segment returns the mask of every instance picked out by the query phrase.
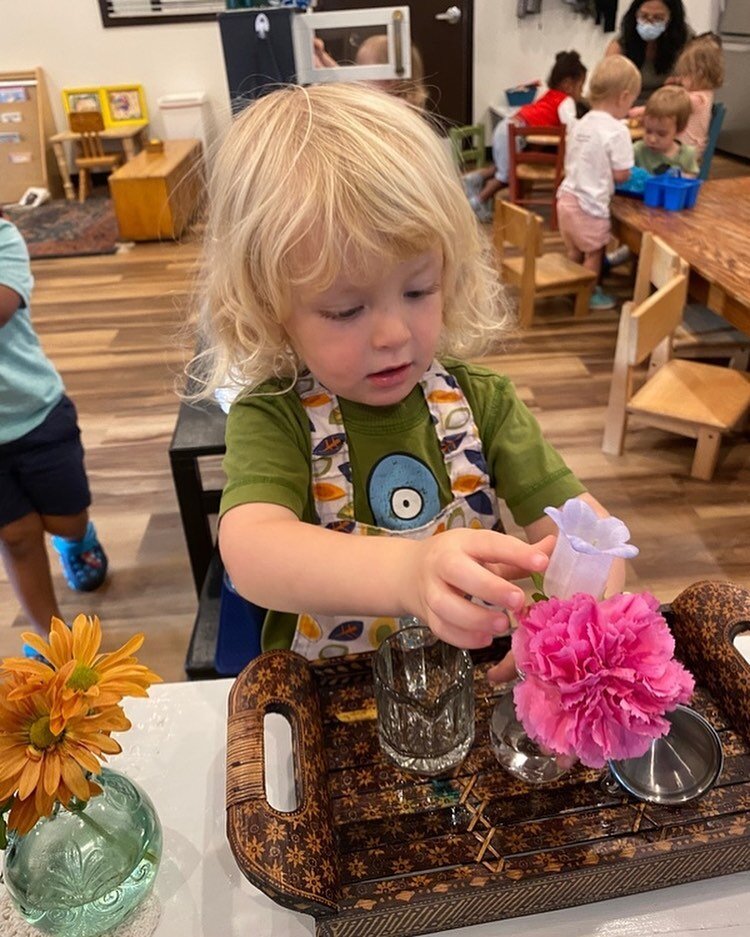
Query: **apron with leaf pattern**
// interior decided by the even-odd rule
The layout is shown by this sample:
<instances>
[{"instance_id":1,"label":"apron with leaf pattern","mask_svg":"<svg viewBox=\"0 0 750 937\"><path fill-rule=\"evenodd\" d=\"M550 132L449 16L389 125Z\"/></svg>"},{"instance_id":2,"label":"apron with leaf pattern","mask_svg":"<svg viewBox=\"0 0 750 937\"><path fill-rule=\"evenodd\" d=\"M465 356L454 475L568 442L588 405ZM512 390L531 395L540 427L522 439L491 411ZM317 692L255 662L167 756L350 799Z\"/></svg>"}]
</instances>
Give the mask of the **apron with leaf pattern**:
<instances>
[{"instance_id":1,"label":"apron with leaf pattern","mask_svg":"<svg viewBox=\"0 0 750 937\"><path fill-rule=\"evenodd\" d=\"M433 476L420 460L398 453L380 460L370 474L371 501L374 515L386 516L395 529L362 523L354 519L354 499L347 441L338 401L310 373L302 375L294 386L309 418L312 450L312 487L318 519L322 527L350 534L406 537L420 540L452 528L502 529L496 495L490 482L479 434L470 408L457 380L435 360L420 382L435 429L451 486L453 501L441 510ZM398 628L398 620L391 617L331 617L299 615L292 649L308 659L337 657L378 648L383 639ZM413 484L399 486L392 479L405 478ZM429 519L420 524L420 513L426 512ZM420 481L420 470L431 477ZM378 472L382 472L383 484L379 483Z\"/></svg>"}]
</instances>

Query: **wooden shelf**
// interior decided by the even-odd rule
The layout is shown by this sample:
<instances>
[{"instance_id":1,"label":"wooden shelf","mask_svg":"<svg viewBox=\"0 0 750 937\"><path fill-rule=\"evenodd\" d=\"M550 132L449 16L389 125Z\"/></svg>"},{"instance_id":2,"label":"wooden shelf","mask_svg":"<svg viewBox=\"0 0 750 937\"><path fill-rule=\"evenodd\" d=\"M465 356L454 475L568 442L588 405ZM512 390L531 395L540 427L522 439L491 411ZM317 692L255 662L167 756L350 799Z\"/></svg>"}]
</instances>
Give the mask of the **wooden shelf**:
<instances>
[{"instance_id":1,"label":"wooden shelf","mask_svg":"<svg viewBox=\"0 0 750 937\"><path fill-rule=\"evenodd\" d=\"M0 72L0 136L0 156L0 203L17 202L30 186L45 187L55 197L62 195L62 185L49 138L56 132L42 68ZM19 89L20 100L4 100L12 89ZM8 139L8 135L17 135L17 140Z\"/></svg>"}]
</instances>

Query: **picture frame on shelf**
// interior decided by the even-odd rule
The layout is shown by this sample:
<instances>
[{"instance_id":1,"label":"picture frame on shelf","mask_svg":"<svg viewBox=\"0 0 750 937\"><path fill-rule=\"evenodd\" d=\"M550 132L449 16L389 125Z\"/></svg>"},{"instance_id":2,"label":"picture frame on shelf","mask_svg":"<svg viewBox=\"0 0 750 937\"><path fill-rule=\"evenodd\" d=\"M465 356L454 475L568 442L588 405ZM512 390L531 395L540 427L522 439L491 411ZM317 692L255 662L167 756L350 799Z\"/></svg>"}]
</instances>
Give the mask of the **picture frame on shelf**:
<instances>
[{"instance_id":1,"label":"picture frame on shelf","mask_svg":"<svg viewBox=\"0 0 750 937\"><path fill-rule=\"evenodd\" d=\"M69 113L85 112L83 111L104 113L103 101L100 87L93 87L71 88L66 88L62 89L62 98L66 117Z\"/></svg>"},{"instance_id":2,"label":"picture frame on shelf","mask_svg":"<svg viewBox=\"0 0 750 937\"><path fill-rule=\"evenodd\" d=\"M110 127L143 124L148 122L148 114L145 97L142 86L138 84L130 84L127 85L104 86L101 90L104 102L104 114L105 126Z\"/></svg>"}]
</instances>

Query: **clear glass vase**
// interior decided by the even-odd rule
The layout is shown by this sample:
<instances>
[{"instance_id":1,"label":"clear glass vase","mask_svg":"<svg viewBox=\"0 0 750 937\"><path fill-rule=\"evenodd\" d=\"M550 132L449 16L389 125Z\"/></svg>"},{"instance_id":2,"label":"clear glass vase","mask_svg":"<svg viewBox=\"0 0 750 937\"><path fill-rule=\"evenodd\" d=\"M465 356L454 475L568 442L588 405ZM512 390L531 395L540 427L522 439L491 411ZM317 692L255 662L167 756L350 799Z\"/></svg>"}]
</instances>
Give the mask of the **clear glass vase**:
<instances>
[{"instance_id":1,"label":"clear glass vase","mask_svg":"<svg viewBox=\"0 0 750 937\"><path fill-rule=\"evenodd\" d=\"M523 725L517 717L513 695L514 682L501 695L491 714L489 726L492 748L499 762L509 773L530 784L538 785L548 783L556 780L570 770L570 764L560 759L553 753L544 752L537 743L528 736Z\"/></svg>"},{"instance_id":2,"label":"clear glass vase","mask_svg":"<svg viewBox=\"0 0 750 937\"><path fill-rule=\"evenodd\" d=\"M162 852L162 829L152 802L140 788L121 773L104 767L96 780L102 788L102 793L70 809L57 806L51 817L41 818L25 836L10 832L4 857L3 876L8 891L25 920L44 933L65 937L94 937L122 922L151 892Z\"/></svg>"}]
</instances>

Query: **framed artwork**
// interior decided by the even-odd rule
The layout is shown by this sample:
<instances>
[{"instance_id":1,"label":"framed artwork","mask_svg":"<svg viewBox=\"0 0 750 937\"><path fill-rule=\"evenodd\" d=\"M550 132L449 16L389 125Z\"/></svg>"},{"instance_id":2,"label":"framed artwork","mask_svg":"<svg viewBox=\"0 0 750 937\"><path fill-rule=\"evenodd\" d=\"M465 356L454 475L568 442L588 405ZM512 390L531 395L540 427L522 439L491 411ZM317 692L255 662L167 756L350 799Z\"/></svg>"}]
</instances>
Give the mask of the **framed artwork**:
<instances>
[{"instance_id":1,"label":"framed artwork","mask_svg":"<svg viewBox=\"0 0 750 937\"><path fill-rule=\"evenodd\" d=\"M66 88L62 90L62 97L66 115L69 113L88 112L97 111L103 113L103 103L101 93L101 89L97 87L87 87L85 88Z\"/></svg>"},{"instance_id":2,"label":"framed artwork","mask_svg":"<svg viewBox=\"0 0 750 937\"><path fill-rule=\"evenodd\" d=\"M105 105L104 112L105 125L109 127L116 126L130 125L148 122L148 114L142 86L136 84L132 85L104 86L101 90Z\"/></svg>"}]
</instances>

